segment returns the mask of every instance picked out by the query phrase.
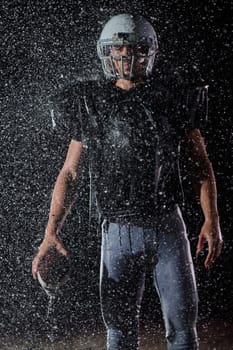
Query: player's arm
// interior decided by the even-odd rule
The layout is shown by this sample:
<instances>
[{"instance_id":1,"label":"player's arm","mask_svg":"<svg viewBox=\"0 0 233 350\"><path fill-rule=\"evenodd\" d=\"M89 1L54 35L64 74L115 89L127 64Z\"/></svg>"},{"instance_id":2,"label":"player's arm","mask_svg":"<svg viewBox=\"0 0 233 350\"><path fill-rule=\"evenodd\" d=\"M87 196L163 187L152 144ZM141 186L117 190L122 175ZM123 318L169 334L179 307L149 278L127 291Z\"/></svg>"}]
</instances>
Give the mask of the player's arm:
<instances>
[{"instance_id":1,"label":"player's arm","mask_svg":"<svg viewBox=\"0 0 233 350\"><path fill-rule=\"evenodd\" d=\"M192 163L193 175L195 189L197 190L200 200L200 202L204 216L204 223L200 231L197 249L197 255L203 250L203 248L206 241L208 244L208 254L205 261L205 267L209 267L217 258L220 255L222 247L222 237L219 222L219 218L217 206L217 194L215 177L212 166L207 154L203 138L199 129L194 129L187 134L186 138L189 157Z\"/></svg>"},{"instance_id":2,"label":"player's arm","mask_svg":"<svg viewBox=\"0 0 233 350\"><path fill-rule=\"evenodd\" d=\"M78 168L82 151L82 143L74 140L73 139L70 143L65 161L63 166L58 175L53 192L50 209L49 217L43 241L36 256L33 261L32 266L32 274L35 279L38 269L39 263L42 258L46 254L50 247L55 247L62 254L66 256L68 255L68 251L65 248L59 237L59 233L62 227L66 217L75 199L77 182L77 176Z\"/></svg>"}]
</instances>

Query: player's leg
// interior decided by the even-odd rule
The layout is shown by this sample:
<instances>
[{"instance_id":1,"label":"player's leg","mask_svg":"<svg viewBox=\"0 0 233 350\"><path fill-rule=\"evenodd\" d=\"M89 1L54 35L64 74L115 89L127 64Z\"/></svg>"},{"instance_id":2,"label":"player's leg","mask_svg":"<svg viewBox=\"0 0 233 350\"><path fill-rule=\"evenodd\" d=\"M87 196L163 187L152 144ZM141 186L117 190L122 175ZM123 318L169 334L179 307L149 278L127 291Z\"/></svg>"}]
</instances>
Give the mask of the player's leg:
<instances>
[{"instance_id":1,"label":"player's leg","mask_svg":"<svg viewBox=\"0 0 233 350\"><path fill-rule=\"evenodd\" d=\"M169 350L194 350L198 349L198 343L197 339L196 326L198 299L195 279L192 260L190 250L189 242L187 238L186 231L179 207L174 212L163 220L158 231L158 250L157 263L154 272L155 284L159 294L161 302L166 328L166 334Z\"/></svg>"},{"instance_id":2,"label":"player's leg","mask_svg":"<svg viewBox=\"0 0 233 350\"><path fill-rule=\"evenodd\" d=\"M144 251L143 230L138 227L126 225L122 225L111 223L107 226L105 222L103 225L103 232L100 281L100 290L102 314L107 330L107 350L134 350L138 349L138 330L139 312L144 285L145 276L144 257Z\"/></svg>"}]
</instances>

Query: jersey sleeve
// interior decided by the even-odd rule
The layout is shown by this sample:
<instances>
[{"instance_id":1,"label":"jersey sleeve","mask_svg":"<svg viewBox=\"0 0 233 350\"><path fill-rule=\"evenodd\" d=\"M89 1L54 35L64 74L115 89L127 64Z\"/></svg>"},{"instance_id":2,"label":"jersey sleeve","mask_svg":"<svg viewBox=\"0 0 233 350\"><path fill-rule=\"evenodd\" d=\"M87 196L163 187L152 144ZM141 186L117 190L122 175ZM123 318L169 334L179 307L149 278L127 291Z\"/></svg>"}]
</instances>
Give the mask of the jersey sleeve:
<instances>
[{"instance_id":1,"label":"jersey sleeve","mask_svg":"<svg viewBox=\"0 0 233 350\"><path fill-rule=\"evenodd\" d=\"M195 128L198 128L203 129L206 125L208 118L208 85L204 85L206 86L200 86L195 88L189 89L188 90L186 94L185 108L186 112L186 127L185 125L186 132Z\"/></svg>"},{"instance_id":2,"label":"jersey sleeve","mask_svg":"<svg viewBox=\"0 0 233 350\"><path fill-rule=\"evenodd\" d=\"M75 88L69 88L71 89L66 89L53 96L51 100L50 107L50 111L52 123L53 128L59 133L64 135L67 140L71 141L72 139L77 141L82 142L82 127L80 110L79 106L80 100L79 93L81 92L80 89Z\"/></svg>"}]
</instances>

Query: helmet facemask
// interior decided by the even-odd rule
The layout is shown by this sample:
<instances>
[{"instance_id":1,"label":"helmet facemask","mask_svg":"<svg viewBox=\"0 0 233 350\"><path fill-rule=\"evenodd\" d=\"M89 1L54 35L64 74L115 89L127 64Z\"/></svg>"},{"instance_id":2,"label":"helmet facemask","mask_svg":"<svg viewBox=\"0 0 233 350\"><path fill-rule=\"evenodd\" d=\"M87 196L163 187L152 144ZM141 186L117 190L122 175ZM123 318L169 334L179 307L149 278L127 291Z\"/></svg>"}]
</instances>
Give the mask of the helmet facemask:
<instances>
[{"instance_id":1,"label":"helmet facemask","mask_svg":"<svg viewBox=\"0 0 233 350\"><path fill-rule=\"evenodd\" d=\"M103 42L99 41L99 50L100 48L99 56L101 60L103 70L106 76L110 78L122 78L131 80L135 78L149 76L148 71L150 71L153 66L155 55L155 49L151 46L146 43L142 42L134 46L127 44L117 45L112 42ZM126 55L119 54L122 47L127 47L127 49L130 53ZM124 67L124 62L128 62L130 68L126 70Z\"/></svg>"}]
</instances>

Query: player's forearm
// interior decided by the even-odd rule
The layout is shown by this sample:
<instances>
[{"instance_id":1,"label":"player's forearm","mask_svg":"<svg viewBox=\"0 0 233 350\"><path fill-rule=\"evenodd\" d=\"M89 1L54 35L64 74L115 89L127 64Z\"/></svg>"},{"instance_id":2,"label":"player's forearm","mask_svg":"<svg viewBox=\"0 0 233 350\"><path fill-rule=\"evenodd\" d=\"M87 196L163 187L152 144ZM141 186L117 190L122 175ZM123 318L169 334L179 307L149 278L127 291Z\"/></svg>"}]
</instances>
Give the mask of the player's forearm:
<instances>
[{"instance_id":1,"label":"player's forearm","mask_svg":"<svg viewBox=\"0 0 233 350\"><path fill-rule=\"evenodd\" d=\"M199 197L205 220L209 220L213 221L218 220L217 199L217 194L216 183L213 169L206 150L205 144L199 129L194 129L188 133L186 138L187 144L187 155L190 162L191 167L193 175L193 184L196 191Z\"/></svg>"},{"instance_id":2,"label":"player's forearm","mask_svg":"<svg viewBox=\"0 0 233 350\"><path fill-rule=\"evenodd\" d=\"M212 166L209 160L207 160L209 159L205 160L205 165L203 173L204 173L202 178L199 182L199 192L200 202L205 219L205 220L209 220L214 221L219 219L218 215L217 202L217 194L216 183L214 174Z\"/></svg>"},{"instance_id":3,"label":"player's forearm","mask_svg":"<svg viewBox=\"0 0 233 350\"><path fill-rule=\"evenodd\" d=\"M56 181L52 197L51 205L50 209L49 218L46 230L47 233L52 234L58 233L61 229L68 213L75 199L77 180L77 174L73 174L70 172L62 169Z\"/></svg>"}]
</instances>

